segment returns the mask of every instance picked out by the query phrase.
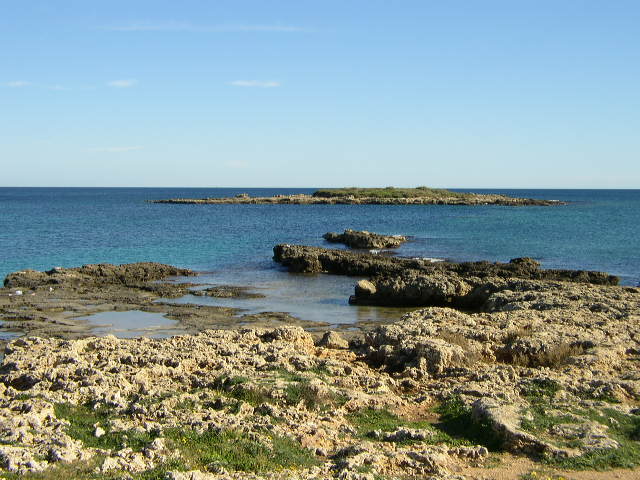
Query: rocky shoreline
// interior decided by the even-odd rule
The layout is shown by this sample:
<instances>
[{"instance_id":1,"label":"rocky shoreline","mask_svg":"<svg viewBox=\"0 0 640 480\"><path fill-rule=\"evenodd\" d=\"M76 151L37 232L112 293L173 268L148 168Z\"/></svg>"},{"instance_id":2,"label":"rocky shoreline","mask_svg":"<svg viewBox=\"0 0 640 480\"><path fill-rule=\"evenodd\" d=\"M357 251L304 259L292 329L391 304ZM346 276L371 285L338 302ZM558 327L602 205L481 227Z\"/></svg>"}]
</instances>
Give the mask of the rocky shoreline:
<instances>
[{"instance_id":1,"label":"rocky shoreline","mask_svg":"<svg viewBox=\"0 0 640 480\"><path fill-rule=\"evenodd\" d=\"M22 271L8 276L0 297L0 316L5 323L26 322L43 335L20 338L9 343L0 369L0 472L7 478L109 478L190 480L255 479L328 479L367 480L405 478L447 480L543 477L592 479L637 478L640 461L640 288L617 286L617 277L597 272L544 270L532 259L515 259L508 263L439 263L301 246L281 245L274 248L275 259L295 272L323 272L371 277L356 287L356 301L389 302L425 306L388 325L382 325L348 339L329 331L322 338L300 327L327 330L319 324L287 325L293 319L259 319L248 327L206 330L207 325L238 325L237 313L214 307L157 304L159 297L178 297L199 288L203 295L246 295L242 288L203 289L196 283L178 283L165 276L193 277L193 272L160 264L96 265L45 272ZM164 339L93 337L72 322L72 315L115 308L167 309L194 333Z\"/></svg>"},{"instance_id":2,"label":"rocky shoreline","mask_svg":"<svg viewBox=\"0 0 640 480\"><path fill-rule=\"evenodd\" d=\"M189 270L151 262L117 265L106 264L88 265L77 268L56 268L46 272L27 270L8 275L0 292L0 328L7 332L26 332L30 335L63 337L69 339L91 336L95 327L86 321L87 316L112 312L138 311L161 314L177 323L175 329L169 329L168 333L194 333L213 328L235 328L238 324L260 326L299 325L312 330L326 326L317 322L302 321L284 312L270 312L262 314L243 314L241 310L226 307L176 303L171 301L187 295L229 298L254 298L262 296L244 287L224 286L209 287L197 283L197 273ZM178 276L179 281L170 278Z\"/></svg>"}]
</instances>

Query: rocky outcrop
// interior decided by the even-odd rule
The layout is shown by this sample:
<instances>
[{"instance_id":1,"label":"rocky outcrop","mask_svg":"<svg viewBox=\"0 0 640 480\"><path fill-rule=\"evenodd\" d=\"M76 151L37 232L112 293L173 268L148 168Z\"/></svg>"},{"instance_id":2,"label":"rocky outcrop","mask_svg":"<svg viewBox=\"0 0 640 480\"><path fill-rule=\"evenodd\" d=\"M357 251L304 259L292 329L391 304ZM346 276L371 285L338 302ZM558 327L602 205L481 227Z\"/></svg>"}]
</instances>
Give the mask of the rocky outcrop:
<instances>
[{"instance_id":1,"label":"rocky outcrop","mask_svg":"<svg viewBox=\"0 0 640 480\"><path fill-rule=\"evenodd\" d=\"M332 349L348 349L349 345L348 341L339 334L332 331L327 331L323 336L318 343L318 347L319 346Z\"/></svg>"},{"instance_id":2,"label":"rocky outcrop","mask_svg":"<svg viewBox=\"0 0 640 480\"><path fill-rule=\"evenodd\" d=\"M92 286L112 284L132 285L159 280L171 276L192 276L196 275L193 271L172 266L153 262L141 262L121 265L106 264L91 264L73 268L63 268L57 267L45 272L27 270L9 274L4 281L4 286L8 288L22 287L27 288L35 288L48 285L82 284L88 287Z\"/></svg>"},{"instance_id":3,"label":"rocky outcrop","mask_svg":"<svg viewBox=\"0 0 640 480\"><path fill-rule=\"evenodd\" d=\"M406 237L401 235L383 235L366 231L359 231L347 229L341 234L333 232L326 233L323 238L329 242L334 243L341 243L351 248L358 249L373 249L394 248L398 247L408 240Z\"/></svg>"},{"instance_id":4,"label":"rocky outcrop","mask_svg":"<svg viewBox=\"0 0 640 480\"><path fill-rule=\"evenodd\" d=\"M619 281L618 277L600 272L573 270L541 269L539 262L529 258L512 259L509 263L491 262L432 262L426 259L412 258L389 257L360 252L287 244L279 244L274 247L274 260L287 267L290 271L310 273L319 272L344 275L379 277L370 281L376 285L384 277L406 275L405 283L422 282L421 275L455 276L474 285L490 279L520 279L562 281L603 285L616 285Z\"/></svg>"},{"instance_id":5,"label":"rocky outcrop","mask_svg":"<svg viewBox=\"0 0 640 480\"><path fill-rule=\"evenodd\" d=\"M520 292L531 297L542 290L552 291L557 288L551 282L566 282L578 284L605 285L617 285L619 278L602 272L542 269L537 261L530 258L516 258L507 263L475 262L431 262L427 260L411 258L387 257L365 253L305 246L282 244L274 247L274 259L294 272L318 272L371 277L357 282L354 295L349 298L351 304L393 306L454 306L459 308L489 311L510 308L499 292ZM617 308L609 302L608 308Z\"/></svg>"}]
</instances>

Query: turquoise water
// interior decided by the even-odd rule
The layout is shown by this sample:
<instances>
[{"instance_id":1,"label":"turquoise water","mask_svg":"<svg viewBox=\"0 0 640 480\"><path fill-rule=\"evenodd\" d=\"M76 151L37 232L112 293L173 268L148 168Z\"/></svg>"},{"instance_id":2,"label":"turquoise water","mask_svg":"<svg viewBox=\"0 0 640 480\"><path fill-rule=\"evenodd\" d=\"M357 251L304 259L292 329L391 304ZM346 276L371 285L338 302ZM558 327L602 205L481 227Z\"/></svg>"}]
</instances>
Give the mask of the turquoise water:
<instances>
[{"instance_id":1,"label":"turquoise water","mask_svg":"<svg viewBox=\"0 0 640 480\"><path fill-rule=\"evenodd\" d=\"M232 189L56 188L0 188L0 278L10 272L28 268L39 269L99 262L119 263L152 260L210 272L217 283L256 284L286 275L271 261L273 245L285 242L324 246L322 234L347 228L364 229L385 233L410 235L414 238L397 252L402 255L453 259L505 261L517 256L531 256L541 261L545 267L603 270L620 276L624 284L637 285L640 281L640 190L491 190L512 195L565 200L573 203L561 207L431 206L275 205L165 205L146 203L150 198L230 196L243 192L258 195L311 192L315 189Z\"/></svg>"}]
</instances>

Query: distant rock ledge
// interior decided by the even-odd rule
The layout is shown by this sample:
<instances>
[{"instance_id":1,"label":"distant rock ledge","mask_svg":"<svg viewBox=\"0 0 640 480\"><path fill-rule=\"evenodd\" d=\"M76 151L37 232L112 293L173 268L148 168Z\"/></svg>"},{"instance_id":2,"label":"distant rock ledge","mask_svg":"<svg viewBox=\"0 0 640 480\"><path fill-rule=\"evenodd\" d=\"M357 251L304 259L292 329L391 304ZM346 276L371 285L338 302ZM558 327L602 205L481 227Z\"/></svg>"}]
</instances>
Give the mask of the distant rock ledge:
<instances>
[{"instance_id":1,"label":"distant rock ledge","mask_svg":"<svg viewBox=\"0 0 640 480\"><path fill-rule=\"evenodd\" d=\"M481 205L524 206L545 206L562 205L566 203L556 200L550 200L510 197L505 195L491 194L465 193L439 189L432 189L425 187L406 189L389 187L370 189L358 188L319 190L310 195L306 194L279 195L268 197L252 197L245 193L233 197L217 198L180 198L151 200L150 203L175 204L324 204L330 205L339 204L368 205Z\"/></svg>"}]
</instances>

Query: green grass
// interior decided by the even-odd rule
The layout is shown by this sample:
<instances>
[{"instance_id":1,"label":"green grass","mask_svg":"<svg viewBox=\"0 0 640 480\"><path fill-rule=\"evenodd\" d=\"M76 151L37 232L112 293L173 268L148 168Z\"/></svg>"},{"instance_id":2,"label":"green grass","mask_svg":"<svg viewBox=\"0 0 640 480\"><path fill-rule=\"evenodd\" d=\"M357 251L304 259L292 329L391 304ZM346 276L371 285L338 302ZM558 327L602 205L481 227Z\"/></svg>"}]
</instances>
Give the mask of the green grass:
<instances>
[{"instance_id":1,"label":"green grass","mask_svg":"<svg viewBox=\"0 0 640 480\"><path fill-rule=\"evenodd\" d=\"M615 468L634 468L640 465L640 416L634 415L628 415L611 408L605 408L600 412L594 409L577 412L583 414L585 418L598 422L608 427L607 435L619 442L620 447L616 449L607 449L591 451L580 456L567 458L546 458L545 463L561 468L576 470L607 470Z\"/></svg>"},{"instance_id":2,"label":"green grass","mask_svg":"<svg viewBox=\"0 0 640 480\"><path fill-rule=\"evenodd\" d=\"M431 428L431 425L426 422L409 422L405 421L393 413L385 409L379 409L366 408L347 415L347 419L356 427L359 436L365 437L370 435L373 431L378 430L385 432L393 431L402 426L411 426L411 428Z\"/></svg>"},{"instance_id":3,"label":"green grass","mask_svg":"<svg viewBox=\"0 0 640 480\"><path fill-rule=\"evenodd\" d=\"M196 408L198 404L197 403L194 399L190 398L184 398L176 403L175 408L175 409L180 410L194 411Z\"/></svg>"},{"instance_id":4,"label":"green grass","mask_svg":"<svg viewBox=\"0 0 640 480\"><path fill-rule=\"evenodd\" d=\"M179 450L189 469L207 470L207 466L213 464L221 466L228 470L248 472L263 472L280 470L284 468L309 467L319 463L311 452L303 448L297 443L289 438L275 435L269 437L270 446L247 434L230 430L224 430L220 431L210 430L200 433L190 430L174 429L166 432L174 447Z\"/></svg>"},{"instance_id":5,"label":"green grass","mask_svg":"<svg viewBox=\"0 0 640 480\"><path fill-rule=\"evenodd\" d=\"M245 385L250 381L245 377L238 376L226 377L223 376L216 379L214 383L215 388L220 391L222 395L233 398L237 400L243 401L255 407L265 403L274 403L274 399L269 396L265 390L257 386L251 386Z\"/></svg>"},{"instance_id":6,"label":"green grass","mask_svg":"<svg viewBox=\"0 0 640 480\"><path fill-rule=\"evenodd\" d=\"M274 373L277 377L283 380L291 382L299 382L307 379L305 377L296 372L291 372L281 367L277 367L269 370L269 371Z\"/></svg>"},{"instance_id":7,"label":"green grass","mask_svg":"<svg viewBox=\"0 0 640 480\"><path fill-rule=\"evenodd\" d=\"M626 414L612 408L582 410L573 408L565 408L566 413L551 415L548 411L553 405L553 400L560 387L555 381L547 379L537 379L528 384L522 391L523 396L529 401L530 405L528 411L532 418L523 420L521 425L523 429L539 435L548 434L554 425L569 423L577 424L589 421L595 421L607 427L607 434L620 444L620 448L595 450L576 457L562 458L549 457L544 459L545 463L561 468L576 470L605 470L615 468L633 468L640 465L640 416ZM583 444L577 439L566 441L556 442L563 446L578 448Z\"/></svg>"},{"instance_id":8,"label":"green grass","mask_svg":"<svg viewBox=\"0 0 640 480\"><path fill-rule=\"evenodd\" d=\"M519 480L569 480L564 476L546 472L538 470L534 470L530 472L519 476Z\"/></svg>"},{"instance_id":9,"label":"green grass","mask_svg":"<svg viewBox=\"0 0 640 480\"><path fill-rule=\"evenodd\" d=\"M436 444L445 443L453 446L468 445L473 444L463 438L455 438L433 424L427 421L409 421L402 418L386 409L378 409L366 408L347 415L347 419L356 427L357 435L362 438L367 438L371 437L374 431L390 432L402 427L432 431L434 434L424 441L430 444ZM400 443L413 443L418 442L415 440L407 440Z\"/></svg>"},{"instance_id":10,"label":"green grass","mask_svg":"<svg viewBox=\"0 0 640 480\"><path fill-rule=\"evenodd\" d=\"M116 413L103 405L95 408L88 404L78 406L67 403L59 403L54 405L54 410L57 418L67 420L70 424L66 430L70 437L81 441L86 447L99 448L109 450L117 450L125 447L129 447L138 452L155 439L157 435L145 432L138 432L134 430L124 431L112 431L111 426L111 420ZM95 423L107 432L101 437L95 437Z\"/></svg>"},{"instance_id":11,"label":"green grass","mask_svg":"<svg viewBox=\"0 0 640 480\"><path fill-rule=\"evenodd\" d=\"M352 196L356 198L368 197L381 198L420 198L449 197L462 198L470 196L470 194L455 192L443 189L435 189L422 186L415 188L397 188L393 187L379 188L359 188L355 187L347 188L325 189L318 190L313 193L313 197L331 198Z\"/></svg>"},{"instance_id":12,"label":"green grass","mask_svg":"<svg viewBox=\"0 0 640 480\"><path fill-rule=\"evenodd\" d=\"M333 407L342 406L348 400L347 396L334 392L320 393L312 387L309 379L302 378L298 381L295 381L287 385L285 389L285 403L291 406L299 404L302 401L308 410L327 410Z\"/></svg>"},{"instance_id":13,"label":"green grass","mask_svg":"<svg viewBox=\"0 0 640 480\"><path fill-rule=\"evenodd\" d=\"M487 421L475 419L472 414L471 408L462 401L460 397L455 396L447 399L434 409L440 416L439 423L435 426L453 438L475 445L482 445L491 451L502 451L503 440Z\"/></svg>"},{"instance_id":14,"label":"green grass","mask_svg":"<svg viewBox=\"0 0 640 480\"><path fill-rule=\"evenodd\" d=\"M579 398L586 400L591 400L600 401L612 404L619 404L622 402L614 396L611 392L603 392L599 393L589 392L581 392L576 394Z\"/></svg>"},{"instance_id":15,"label":"green grass","mask_svg":"<svg viewBox=\"0 0 640 480\"><path fill-rule=\"evenodd\" d=\"M556 393L562 389L559 384L553 380L544 378L542 379L534 379L522 388L521 394L531 402L552 400Z\"/></svg>"}]
</instances>

